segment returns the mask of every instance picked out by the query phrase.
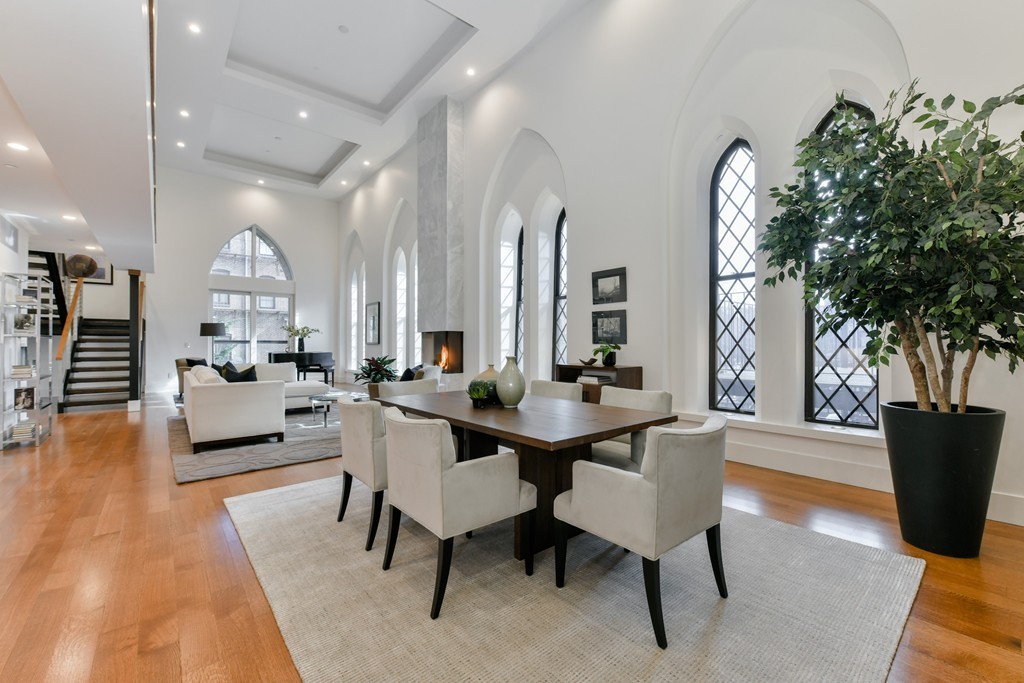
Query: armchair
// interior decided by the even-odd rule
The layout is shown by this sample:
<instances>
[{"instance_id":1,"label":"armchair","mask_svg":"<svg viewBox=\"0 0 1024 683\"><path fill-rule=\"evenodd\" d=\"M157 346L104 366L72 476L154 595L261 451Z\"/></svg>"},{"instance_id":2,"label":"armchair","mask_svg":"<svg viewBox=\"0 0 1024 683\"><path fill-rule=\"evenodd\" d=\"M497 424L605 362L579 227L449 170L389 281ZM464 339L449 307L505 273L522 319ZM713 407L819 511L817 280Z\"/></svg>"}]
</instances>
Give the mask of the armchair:
<instances>
[{"instance_id":1,"label":"armchair","mask_svg":"<svg viewBox=\"0 0 1024 683\"><path fill-rule=\"evenodd\" d=\"M645 450L646 430L632 435L624 435L594 444L592 448L592 462L634 472L639 472ZM612 386L604 386L601 392L601 404L610 406L655 412L670 413L672 408L672 396L670 392L629 389Z\"/></svg>"},{"instance_id":2,"label":"armchair","mask_svg":"<svg viewBox=\"0 0 1024 683\"><path fill-rule=\"evenodd\" d=\"M369 487L373 495L371 519L365 547L366 551L371 551L380 520L384 491L387 487L387 471L385 429L381 404L375 401L355 402L349 395L338 398L338 408L341 421L341 430L343 482L342 496L337 521L343 521L349 498L353 476Z\"/></svg>"}]
</instances>

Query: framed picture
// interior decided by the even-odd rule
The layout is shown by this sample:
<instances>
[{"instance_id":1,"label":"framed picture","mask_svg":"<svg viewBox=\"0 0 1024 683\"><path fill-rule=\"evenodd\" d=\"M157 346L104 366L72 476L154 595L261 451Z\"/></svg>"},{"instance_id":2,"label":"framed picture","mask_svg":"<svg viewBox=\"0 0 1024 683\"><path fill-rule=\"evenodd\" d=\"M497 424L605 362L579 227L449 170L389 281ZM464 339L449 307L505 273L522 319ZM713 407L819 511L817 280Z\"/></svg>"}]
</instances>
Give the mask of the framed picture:
<instances>
[{"instance_id":1,"label":"framed picture","mask_svg":"<svg viewBox=\"0 0 1024 683\"><path fill-rule=\"evenodd\" d=\"M610 311L592 311L592 340L594 344L610 343L623 344L627 343L627 319L625 310L614 310Z\"/></svg>"},{"instance_id":2,"label":"framed picture","mask_svg":"<svg viewBox=\"0 0 1024 683\"><path fill-rule=\"evenodd\" d=\"M365 332L365 343L371 345L380 343L379 335L380 331L380 302L375 302L366 305Z\"/></svg>"},{"instance_id":3,"label":"framed picture","mask_svg":"<svg viewBox=\"0 0 1024 683\"><path fill-rule=\"evenodd\" d=\"M14 388L14 406L16 410L30 410L34 408L34 397L35 391L33 387L28 387L24 388Z\"/></svg>"},{"instance_id":4,"label":"framed picture","mask_svg":"<svg viewBox=\"0 0 1024 683\"><path fill-rule=\"evenodd\" d=\"M83 279L83 283L109 285L113 285L113 269L108 257L104 254L89 254L97 263L98 267L96 273L89 277Z\"/></svg>"},{"instance_id":5,"label":"framed picture","mask_svg":"<svg viewBox=\"0 0 1024 683\"><path fill-rule=\"evenodd\" d=\"M614 269L592 272L592 294L593 304L601 304L625 302L627 297L626 269L624 267Z\"/></svg>"}]
</instances>

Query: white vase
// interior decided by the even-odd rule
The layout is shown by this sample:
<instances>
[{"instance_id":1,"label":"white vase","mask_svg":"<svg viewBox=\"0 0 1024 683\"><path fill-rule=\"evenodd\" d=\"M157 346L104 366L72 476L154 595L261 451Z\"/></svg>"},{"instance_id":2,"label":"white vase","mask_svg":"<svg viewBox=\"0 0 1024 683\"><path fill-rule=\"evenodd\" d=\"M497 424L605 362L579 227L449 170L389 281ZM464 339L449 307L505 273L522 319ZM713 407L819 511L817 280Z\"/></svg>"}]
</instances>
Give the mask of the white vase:
<instances>
[{"instance_id":1,"label":"white vase","mask_svg":"<svg viewBox=\"0 0 1024 683\"><path fill-rule=\"evenodd\" d=\"M504 407L509 408L514 408L521 402L526 392L525 378L518 367L514 356L507 356L505 364L498 376L496 387L498 397Z\"/></svg>"}]
</instances>

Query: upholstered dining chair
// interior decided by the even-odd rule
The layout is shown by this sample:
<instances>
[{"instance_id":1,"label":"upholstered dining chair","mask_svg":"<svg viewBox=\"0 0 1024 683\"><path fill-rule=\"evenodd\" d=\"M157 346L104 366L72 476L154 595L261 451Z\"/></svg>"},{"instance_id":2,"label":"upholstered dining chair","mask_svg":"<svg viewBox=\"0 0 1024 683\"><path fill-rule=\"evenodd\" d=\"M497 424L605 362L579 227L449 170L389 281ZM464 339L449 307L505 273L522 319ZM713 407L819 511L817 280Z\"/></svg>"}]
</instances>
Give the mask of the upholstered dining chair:
<instances>
[{"instance_id":1,"label":"upholstered dining chair","mask_svg":"<svg viewBox=\"0 0 1024 683\"><path fill-rule=\"evenodd\" d=\"M633 472L639 472L645 448L646 430L637 434L635 441L629 433L592 445L592 461L601 464ZM601 405L663 413L670 413L672 406L672 396L670 392L629 389L611 386L603 386L601 392Z\"/></svg>"},{"instance_id":2,"label":"upholstered dining chair","mask_svg":"<svg viewBox=\"0 0 1024 683\"><path fill-rule=\"evenodd\" d=\"M403 512L438 537L438 558L431 615L432 620L439 616L449 574L454 536L515 516L521 516L526 576L533 574L533 529L537 490L534 485L519 479L518 456L514 453L501 453L456 463L449 422L438 419L410 420L395 407L384 410L389 481L389 529L383 569L388 570L391 566Z\"/></svg>"},{"instance_id":3,"label":"upholstered dining chair","mask_svg":"<svg viewBox=\"0 0 1024 683\"><path fill-rule=\"evenodd\" d=\"M384 490L388 487L385 430L381 403L374 401L355 402L350 396L341 396L338 400L338 407L341 423L341 434L343 482L342 496L337 521L342 522L348 505L353 476L364 484L372 491L372 513L365 548L368 552L372 549L381 514Z\"/></svg>"},{"instance_id":4,"label":"upholstered dining chair","mask_svg":"<svg viewBox=\"0 0 1024 683\"><path fill-rule=\"evenodd\" d=\"M691 429L650 428L640 473L636 473L583 461L573 463L573 487L554 499L555 533L556 586L564 587L568 525L587 531L642 556L644 581L650 614L658 645L664 649L667 645L661 601L660 576L660 557L700 532L705 531L715 580L721 597L728 597L721 550L720 524L722 515L726 418L712 414L702 427Z\"/></svg>"},{"instance_id":5,"label":"upholstered dining chair","mask_svg":"<svg viewBox=\"0 0 1024 683\"><path fill-rule=\"evenodd\" d=\"M577 383L563 382L558 382L537 379L531 381L530 388L530 395L578 401L582 401L583 394L581 385Z\"/></svg>"},{"instance_id":6,"label":"upholstered dining chair","mask_svg":"<svg viewBox=\"0 0 1024 683\"><path fill-rule=\"evenodd\" d=\"M428 393L437 393L439 390L439 382L435 379L422 379L403 382L383 382L378 385L378 397L384 398L395 396Z\"/></svg>"}]
</instances>

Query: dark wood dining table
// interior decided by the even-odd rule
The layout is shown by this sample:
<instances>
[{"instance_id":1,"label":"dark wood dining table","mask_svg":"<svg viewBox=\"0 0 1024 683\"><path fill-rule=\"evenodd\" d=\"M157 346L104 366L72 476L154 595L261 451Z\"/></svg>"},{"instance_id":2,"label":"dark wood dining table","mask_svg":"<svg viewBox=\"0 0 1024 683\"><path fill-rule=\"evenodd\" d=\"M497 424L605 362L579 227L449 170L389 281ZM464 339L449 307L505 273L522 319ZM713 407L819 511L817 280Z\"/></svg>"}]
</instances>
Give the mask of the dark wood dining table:
<instances>
[{"instance_id":1,"label":"dark wood dining table","mask_svg":"<svg viewBox=\"0 0 1024 683\"><path fill-rule=\"evenodd\" d=\"M614 407L561 399L527 395L516 409L491 406L476 410L465 391L446 392L406 395L378 399L381 405L397 407L404 412L430 418L440 418L448 421L459 443L458 456L460 460L496 453L499 441L511 444L519 457L520 478L534 484L538 491L534 543L536 552L554 544L553 500L558 494L572 487L572 464L577 460L591 460L591 443L677 421L677 415ZM517 518L515 536L515 558L521 559L521 529Z\"/></svg>"}]
</instances>

